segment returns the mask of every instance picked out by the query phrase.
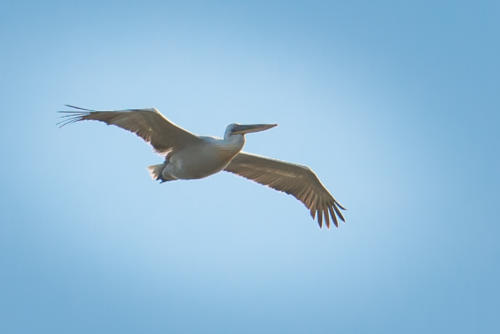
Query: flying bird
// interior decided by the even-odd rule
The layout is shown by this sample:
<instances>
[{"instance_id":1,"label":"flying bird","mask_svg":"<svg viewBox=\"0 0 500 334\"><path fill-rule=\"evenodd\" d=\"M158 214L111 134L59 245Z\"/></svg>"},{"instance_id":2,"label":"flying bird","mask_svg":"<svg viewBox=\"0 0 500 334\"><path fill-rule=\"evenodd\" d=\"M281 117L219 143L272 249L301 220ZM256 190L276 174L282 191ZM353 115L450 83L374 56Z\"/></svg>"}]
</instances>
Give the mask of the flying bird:
<instances>
[{"instance_id":1,"label":"flying bird","mask_svg":"<svg viewBox=\"0 0 500 334\"><path fill-rule=\"evenodd\" d=\"M185 179L196 179L203 178L221 171L230 172L294 196L308 208L313 219L316 219L321 229L324 220L327 227L330 228L330 216L337 228L339 219L345 221L341 211L345 209L330 193L309 167L242 152L245 141L245 134L267 130L278 124L261 124L243 125L234 123L227 125L223 139L196 135L174 124L165 117L155 108L118 110L114 111L101 111L65 105L73 110L59 111L65 114L59 123L60 127L68 124L85 120L94 120L103 122L109 125L114 125L134 133L153 146L154 150L165 157L165 161L160 164L149 166L148 169L153 179L162 182Z\"/></svg>"}]
</instances>

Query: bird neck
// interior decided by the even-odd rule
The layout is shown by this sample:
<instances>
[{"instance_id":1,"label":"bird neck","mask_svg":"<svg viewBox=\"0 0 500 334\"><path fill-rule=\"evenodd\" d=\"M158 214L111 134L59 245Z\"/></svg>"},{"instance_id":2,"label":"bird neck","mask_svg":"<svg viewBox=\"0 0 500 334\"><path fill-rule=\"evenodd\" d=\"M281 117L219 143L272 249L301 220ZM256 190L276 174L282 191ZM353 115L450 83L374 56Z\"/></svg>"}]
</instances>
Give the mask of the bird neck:
<instances>
[{"instance_id":1,"label":"bird neck","mask_svg":"<svg viewBox=\"0 0 500 334\"><path fill-rule=\"evenodd\" d=\"M228 149L234 150L238 152L242 149L245 143L245 139L244 135L240 134L236 134L238 135L225 135L223 142L224 146Z\"/></svg>"}]
</instances>

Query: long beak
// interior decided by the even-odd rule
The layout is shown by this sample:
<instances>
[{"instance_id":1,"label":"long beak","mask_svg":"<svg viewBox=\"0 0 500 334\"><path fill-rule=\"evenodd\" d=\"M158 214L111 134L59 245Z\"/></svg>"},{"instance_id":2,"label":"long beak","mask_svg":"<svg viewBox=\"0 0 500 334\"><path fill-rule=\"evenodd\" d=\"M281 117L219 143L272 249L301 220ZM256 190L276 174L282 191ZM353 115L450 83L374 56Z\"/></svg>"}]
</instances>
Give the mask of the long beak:
<instances>
[{"instance_id":1,"label":"long beak","mask_svg":"<svg viewBox=\"0 0 500 334\"><path fill-rule=\"evenodd\" d=\"M244 134L253 132L257 132L266 130L271 128L277 126L277 124L254 124L250 125L237 125L233 128L231 133L234 134Z\"/></svg>"}]
</instances>

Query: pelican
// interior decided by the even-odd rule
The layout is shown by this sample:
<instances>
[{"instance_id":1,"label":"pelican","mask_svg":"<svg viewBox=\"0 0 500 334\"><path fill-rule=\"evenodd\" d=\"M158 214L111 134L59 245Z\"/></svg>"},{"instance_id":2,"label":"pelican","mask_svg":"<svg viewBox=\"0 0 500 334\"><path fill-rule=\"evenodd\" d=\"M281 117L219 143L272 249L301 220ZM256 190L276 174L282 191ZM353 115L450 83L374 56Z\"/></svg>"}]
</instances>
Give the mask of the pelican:
<instances>
[{"instance_id":1,"label":"pelican","mask_svg":"<svg viewBox=\"0 0 500 334\"><path fill-rule=\"evenodd\" d=\"M330 216L337 228L339 219L346 222L340 210L346 209L334 198L309 167L242 152L245 141L245 134L262 131L275 127L278 124L262 124L242 125L234 123L227 125L223 139L196 135L176 125L165 117L155 108L102 111L66 105L70 110L59 111L65 114L57 125L61 127L71 123L87 120L94 120L103 122L109 125L114 125L134 133L153 146L154 150L165 157L165 162L148 167L151 177L161 182L186 179L200 179L221 171L230 172L291 195L303 203L309 210L313 220L316 219L320 228L325 224L330 229Z\"/></svg>"}]
</instances>

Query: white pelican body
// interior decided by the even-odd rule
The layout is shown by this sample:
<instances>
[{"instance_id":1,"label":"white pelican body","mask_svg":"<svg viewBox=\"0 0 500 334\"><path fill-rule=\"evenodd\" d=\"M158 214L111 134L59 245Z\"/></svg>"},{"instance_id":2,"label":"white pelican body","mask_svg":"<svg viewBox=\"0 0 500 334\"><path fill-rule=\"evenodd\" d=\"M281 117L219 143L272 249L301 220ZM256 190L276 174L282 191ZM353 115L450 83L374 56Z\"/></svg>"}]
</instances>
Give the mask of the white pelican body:
<instances>
[{"instance_id":1,"label":"white pelican body","mask_svg":"<svg viewBox=\"0 0 500 334\"><path fill-rule=\"evenodd\" d=\"M262 131L276 126L276 124L259 124L249 125L231 124L227 126L223 139L195 135L174 124L167 119L157 110L153 108L145 109L134 109L114 111L100 111L81 108L67 105L79 111L61 111L66 114L60 126L84 120L96 120L128 130L136 134L152 145L157 152L165 156L165 161L161 164L150 166L148 168L153 179L163 182L181 179L200 179L224 170L233 173L291 195L299 200L308 208L313 219L317 217L318 223L321 228L324 219L328 228L330 227L330 217L338 228L338 219L345 221L340 209L344 209L327 190L312 170L304 166L242 152L245 141L244 135L248 133Z\"/></svg>"},{"instance_id":2,"label":"white pelican body","mask_svg":"<svg viewBox=\"0 0 500 334\"><path fill-rule=\"evenodd\" d=\"M230 162L241 150L245 142L244 136L241 133L236 135L229 135L223 139L219 139L211 137L200 137L200 143L184 148L169 155L164 164L149 167L152 176L164 181L175 179L196 179L203 178L218 172L224 170ZM163 166L160 174L156 175L155 168L159 168L159 166Z\"/></svg>"}]
</instances>

